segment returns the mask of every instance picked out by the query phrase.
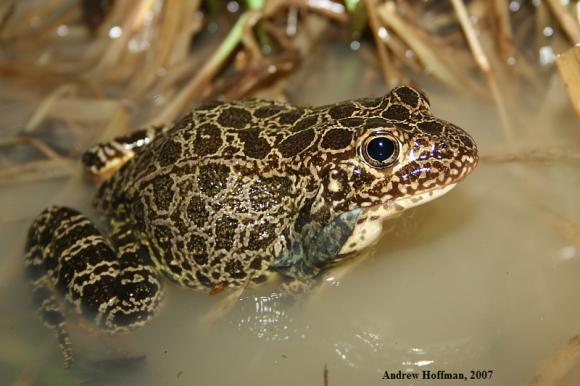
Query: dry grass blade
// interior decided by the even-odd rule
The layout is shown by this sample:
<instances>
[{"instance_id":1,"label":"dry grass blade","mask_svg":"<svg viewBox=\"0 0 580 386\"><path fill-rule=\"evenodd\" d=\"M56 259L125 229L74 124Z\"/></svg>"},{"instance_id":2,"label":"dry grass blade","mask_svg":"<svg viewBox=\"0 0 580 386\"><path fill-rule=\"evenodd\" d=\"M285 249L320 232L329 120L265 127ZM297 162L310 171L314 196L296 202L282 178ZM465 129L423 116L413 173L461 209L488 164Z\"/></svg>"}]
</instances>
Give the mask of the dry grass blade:
<instances>
[{"instance_id":1,"label":"dry grass blade","mask_svg":"<svg viewBox=\"0 0 580 386\"><path fill-rule=\"evenodd\" d=\"M149 88L157 78L159 71L165 68L170 68L172 61L179 61L183 60L187 51L187 44L191 39L191 34L195 32L201 27L201 23L196 22L195 15L200 4L199 0L193 1L166 2L158 25L157 30L152 39L152 47L148 50L144 60L144 64L132 79L128 89L129 94L133 96L138 96Z\"/></svg>"},{"instance_id":2,"label":"dry grass blade","mask_svg":"<svg viewBox=\"0 0 580 386\"><path fill-rule=\"evenodd\" d=\"M558 386L570 371L580 363L580 336L576 335L564 346L546 360L544 362L535 373L531 381L527 386Z\"/></svg>"},{"instance_id":3,"label":"dry grass blade","mask_svg":"<svg viewBox=\"0 0 580 386\"><path fill-rule=\"evenodd\" d=\"M308 0L307 2L309 9L313 11L321 14L326 17L330 18L343 23L348 21L348 16L345 9L343 5L337 2L330 1L324 0Z\"/></svg>"},{"instance_id":4,"label":"dry grass blade","mask_svg":"<svg viewBox=\"0 0 580 386\"><path fill-rule=\"evenodd\" d=\"M0 170L0 186L29 182L35 182L71 176L78 170L78 161L67 158L58 158L48 160L32 161L25 164L7 168Z\"/></svg>"},{"instance_id":5,"label":"dry grass blade","mask_svg":"<svg viewBox=\"0 0 580 386\"><path fill-rule=\"evenodd\" d=\"M115 75L110 72L117 73L122 71L124 66L120 66L119 63L123 57L127 52L129 41L133 33L142 29L145 22L146 15L150 14L156 3L156 0L145 0L139 3L133 4L129 2L116 2L112 14L108 19L113 20L119 18L121 22L119 27L122 32L118 39L113 39L104 46L94 45L94 49L100 51L101 56L98 62L90 73L90 75L97 76L105 76L112 79ZM89 56L96 55L93 51ZM131 71L135 70L132 65Z\"/></svg>"},{"instance_id":6,"label":"dry grass blade","mask_svg":"<svg viewBox=\"0 0 580 386\"><path fill-rule=\"evenodd\" d=\"M62 157L57 153L45 143L35 138L26 136L20 136L15 138L14 143L29 144L35 148L48 159L58 159Z\"/></svg>"},{"instance_id":7,"label":"dry grass blade","mask_svg":"<svg viewBox=\"0 0 580 386\"><path fill-rule=\"evenodd\" d=\"M393 65L385 46L379 35L379 28L385 28L380 25L376 12L377 4L377 0L365 0L366 12L368 16L370 29L371 28L378 54L379 60L385 83L387 89L397 86L401 81L401 76Z\"/></svg>"},{"instance_id":8,"label":"dry grass blade","mask_svg":"<svg viewBox=\"0 0 580 386\"><path fill-rule=\"evenodd\" d=\"M73 86L69 84L64 84L58 88L49 95L41 102L24 127L24 132L30 132L34 130L44 119L47 114L57 100L72 92Z\"/></svg>"},{"instance_id":9,"label":"dry grass blade","mask_svg":"<svg viewBox=\"0 0 580 386\"><path fill-rule=\"evenodd\" d=\"M118 105L112 114L111 118L107 124L104 128L99 134L95 142L102 142L118 136L125 135L131 131L131 120L129 114L123 105Z\"/></svg>"},{"instance_id":10,"label":"dry grass blade","mask_svg":"<svg viewBox=\"0 0 580 386\"><path fill-rule=\"evenodd\" d=\"M546 0L547 3L561 26L571 41L575 44L580 43L580 27L578 23L567 11L565 7L560 0Z\"/></svg>"},{"instance_id":11,"label":"dry grass blade","mask_svg":"<svg viewBox=\"0 0 580 386\"><path fill-rule=\"evenodd\" d=\"M113 115L116 109L122 106L121 102L116 99L68 98L61 98L53 102L47 112L47 116L58 119L69 119L81 121L96 127L100 127L104 122L108 122Z\"/></svg>"},{"instance_id":12,"label":"dry grass blade","mask_svg":"<svg viewBox=\"0 0 580 386\"><path fill-rule=\"evenodd\" d=\"M200 31L203 26L203 14L198 10L201 4L201 0L186 0L185 10L182 16L181 23L181 28L171 51L168 64L172 66L176 64L184 62L187 58L189 54L189 51L192 38Z\"/></svg>"},{"instance_id":13,"label":"dry grass blade","mask_svg":"<svg viewBox=\"0 0 580 386\"><path fill-rule=\"evenodd\" d=\"M3 6L1 7L0 8L0 40L3 31L8 22L13 15L15 11L16 7L15 6L15 0L10 0L12 1L5 2Z\"/></svg>"},{"instance_id":14,"label":"dry grass blade","mask_svg":"<svg viewBox=\"0 0 580 386\"><path fill-rule=\"evenodd\" d=\"M451 0L463 30L465 34L470 48L476 62L485 76L487 80L501 118L506 139L511 142L514 140L514 136L506 106L500 91L494 74L487 58L472 26L469 20L467 10L462 0Z\"/></svg>"},{"instance_id":15,"label":"dry grass blade","mask_svg":"<svg viewBox=\"0 0 580 386\"><path fill-rule=\"evenodd\" d=\"M573 106L579 119L580 119L580 47L574 47L557 57L557 64L560 75L565 84Z\"/></svg>"},{"instance_id":16,"label":"dry grass blade","mask_svg":"<svg viewBox=\"0 0 580 386\"><path fill-rule=\"evenodd\" d=\"M135 76L133 76L127 90L130 95L136 96L147 90L157 77L158 72L168 60L180 30L182 30L180 23L185 10L185 2L180 1L176 2L165 2L157 28L157 33L153 36L151 44L151 49L147 50L146 57Z\"/></svg>"},{"instance_id":17,"label":"dry grass blade","mask_svg":"<svg viewBox=\"0 0 580 386\"><path fill-rule=\"evenodd\" d=\"M226 100L233 100L242 98L246 95L250 94L252 90L277 78L282 77L296 67L299 61L299 54L294 50L289 50L273 57L254 63L252 66L245 66L245 68L237 72L231 77L215 84L207 95L204 95L204 99L215 100L222 98Z\"/></svg>"},{"instance_id":18,"label":"dry grass blade","mask_svg":"<svg viewBox=\"0 0 580 386\"><path fill-rule=\"evenodd\" d=\"M500 56L504 62L514 55L515 49L511 25L509 15L508 3L504 0L494 0L490 3L495 17L497 28L493 29L496 38L496 42Z\"/></svg>"},{"instance_id":19,"label":"dry grass blade","mask_svg":"<svg viewBox=\"0 0 580 386\"><path fill-rule=\"evenodd\" d=\"M461 79L451 69L448 63L445 62L436 51L434 47L430 46L410 25L397 14L395 2L388 1L376 11L384 24L388 26L412 49L413 49L425 67L437 77L455 89L459 89L463 90L465 87L465 82Z\"/></svg>"},{"instance_id":20,"label":"dry grass blade","mask_svg":"<svg viewBox=\"0 0 580 386\"><path fill-rule=\"evenodd\" d=\"M45 26L53 21L52 15L58 15L67 4L67 0L47 0L49 1L40 2L37 6L32 8L29 12L17 19L12 20L8 20L7 26L2 37L2 40L6 40L28 38L32 35L38 36L47 27ZM32 25L36 28L31 29Z\"/></svg>"},{"instance_id":21,"label":"dry grass blade","mask_svg":"<svg viewBox=\"0 0 580 386\"><path fill-rule=\"evenodd\" d=\"M247 25L254 25L261 18L261 13L248 11L243 14L238 20L226 38L211 57L202 67L199 71L182 89L173 99L172 103L165 108L150 121L147 123L152 125L164 123L170 121L178 115L181 110L195 98L195 96L201 94L202 88L208 84L219 71L229 56L241 41L243 31L247 31Z\"/></svg>"}]
</instances>

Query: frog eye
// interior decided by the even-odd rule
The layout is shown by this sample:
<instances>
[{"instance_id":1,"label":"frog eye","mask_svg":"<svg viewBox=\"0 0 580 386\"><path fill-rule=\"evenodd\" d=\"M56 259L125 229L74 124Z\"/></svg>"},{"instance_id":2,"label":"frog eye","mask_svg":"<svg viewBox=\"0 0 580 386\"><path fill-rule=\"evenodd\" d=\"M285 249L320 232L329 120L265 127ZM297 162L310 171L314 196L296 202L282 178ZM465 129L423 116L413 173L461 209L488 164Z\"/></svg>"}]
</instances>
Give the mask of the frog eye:
<instances>
[{"instance_id":1,"label":"frog eye","mask_svg":"<svg viewBox=\"0 0 580 386\"><path fill-rule=\"evenodd\" d=\"M392 166L397 159L399 148L398 142L394 139L390 137L381 135L369 138L365 143L362 150L363 157L367 163L374 167L385 167Z\"/></svg>"}]
</instances>

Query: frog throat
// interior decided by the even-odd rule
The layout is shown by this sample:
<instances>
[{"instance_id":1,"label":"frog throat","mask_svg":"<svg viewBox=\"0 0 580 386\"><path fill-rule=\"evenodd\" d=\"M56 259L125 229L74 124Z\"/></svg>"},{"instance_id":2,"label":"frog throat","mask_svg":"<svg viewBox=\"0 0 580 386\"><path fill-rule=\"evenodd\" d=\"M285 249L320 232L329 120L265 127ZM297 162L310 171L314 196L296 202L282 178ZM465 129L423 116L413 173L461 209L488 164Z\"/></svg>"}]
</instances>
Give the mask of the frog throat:
<instances>
[{"instance_id":1,"label":"frog throat","mask_svg":"<svg viewBox=\"0 0 580 386\"><path fill-rule=\"evenodd\" d=\"M454 188L456 183L413 195L399 198L394 200L390 200L385 203L363 208L363 213L358 217L351 234L342 247L339 253L341 255L357 252L375 243L379 238L382 232L383 224L385 220L399 216L405 210L418 206L442 196Z\"/></svg>"}]
</instances>

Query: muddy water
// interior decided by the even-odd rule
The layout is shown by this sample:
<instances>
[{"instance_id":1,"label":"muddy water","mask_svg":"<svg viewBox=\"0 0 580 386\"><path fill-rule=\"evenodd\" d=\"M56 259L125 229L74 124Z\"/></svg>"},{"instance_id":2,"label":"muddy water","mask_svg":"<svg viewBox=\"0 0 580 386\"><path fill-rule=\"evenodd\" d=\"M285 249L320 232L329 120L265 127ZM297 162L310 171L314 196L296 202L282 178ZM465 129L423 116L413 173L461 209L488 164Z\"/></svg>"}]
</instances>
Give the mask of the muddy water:
<instances>
[{"instance_id":1,"label":"muddy water","mask_svg":"<svg viewBox=\"0 0 580 386\"><path fill-rule=\"evenodd\" d=\"M278 385L323 385L325 365L329 385L452 385L464 381L385 380L385 372L423 375L423 370L453 372L492 371L491 379L469 382L484 385L526 385L539 363L580 331L580 246L562 228L563 221L580 223L578 163L546 162L486 163L486 157L534 149L565 155L579 151L580 129L560 87L551 100L534 103L513 101L514 143L507 143L492 102L441 91L425 83L435 114L468 129L476 139L484 159L477 170L449 194L409 214L358 264L348 267L348 273L337 278L334 271L314 294L296 303L280 300L275 285L245 291L231 311L210 326L199 323L227 294L210 296L168 284L164 310L148 326L129 335L112 338L94 335L78 328L73 334L78 360L76 368L65 372L55 340L34 316L22 278L21 265L25 232L34 215L51 203L65 204L88 211L93 187L78 175L48 182L0 186L0 246L0 384L14 384L18 379L41 385L60 384L230 385L235 384ZM318 61L319 77L296 75L290 97L296 102L317 104L384 92L379 77L364 80L369 68L355 56L342 54L342 61ZM126 361L100 362L116 358L134 358ZM570 375L567 385L575 384Z\"/></svg>"}]
</instances>

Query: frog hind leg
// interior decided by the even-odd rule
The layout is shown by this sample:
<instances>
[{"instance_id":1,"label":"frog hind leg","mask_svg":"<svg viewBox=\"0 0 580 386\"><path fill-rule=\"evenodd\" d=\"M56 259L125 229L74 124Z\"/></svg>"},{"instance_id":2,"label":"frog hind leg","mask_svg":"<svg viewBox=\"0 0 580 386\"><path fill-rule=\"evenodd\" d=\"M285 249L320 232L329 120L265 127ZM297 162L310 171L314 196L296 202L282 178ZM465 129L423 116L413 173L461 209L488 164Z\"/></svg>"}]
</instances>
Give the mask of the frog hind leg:
<instances>
[{"instance_id":1,"label":"frog hind leg","mask_svg":"<svg viewBox=\"0 0 580 386\"><path fill-rule=\"evenodd\" d=\"M55 331L64 356L65 368L72 364L72 348L65 320L65 308L72 306L73 310L80 315L93 319L97 326L110 333L125 331L145 324L157 311L162 294L161 285L157 278L155 268L149 260L144 248L136 244L130 234L125 236L117 235L114 244L105 239L90 220L75 210L64 207L54 206L43 211L35 220L30 229L26 248L25 263L26 271L32 285L34 300L38 307L39 316L47 326Z\"/></svg>"},{"instance_id":2,"label":"frog hind leg","mask_svg":"<svg viewBox=\"0 0 580 386\"><path fill-rule=\"evenodd\" d=\"M129 135L117 137L110 141L101 143L94 146L85 151L82 157L82 162L87 172L96 176L105 176L110 174L122 166L136 154L141 149L153 141L157 136L171 128L171 125L157 125L135 131Z\"/></svg>"}]
</instances>

